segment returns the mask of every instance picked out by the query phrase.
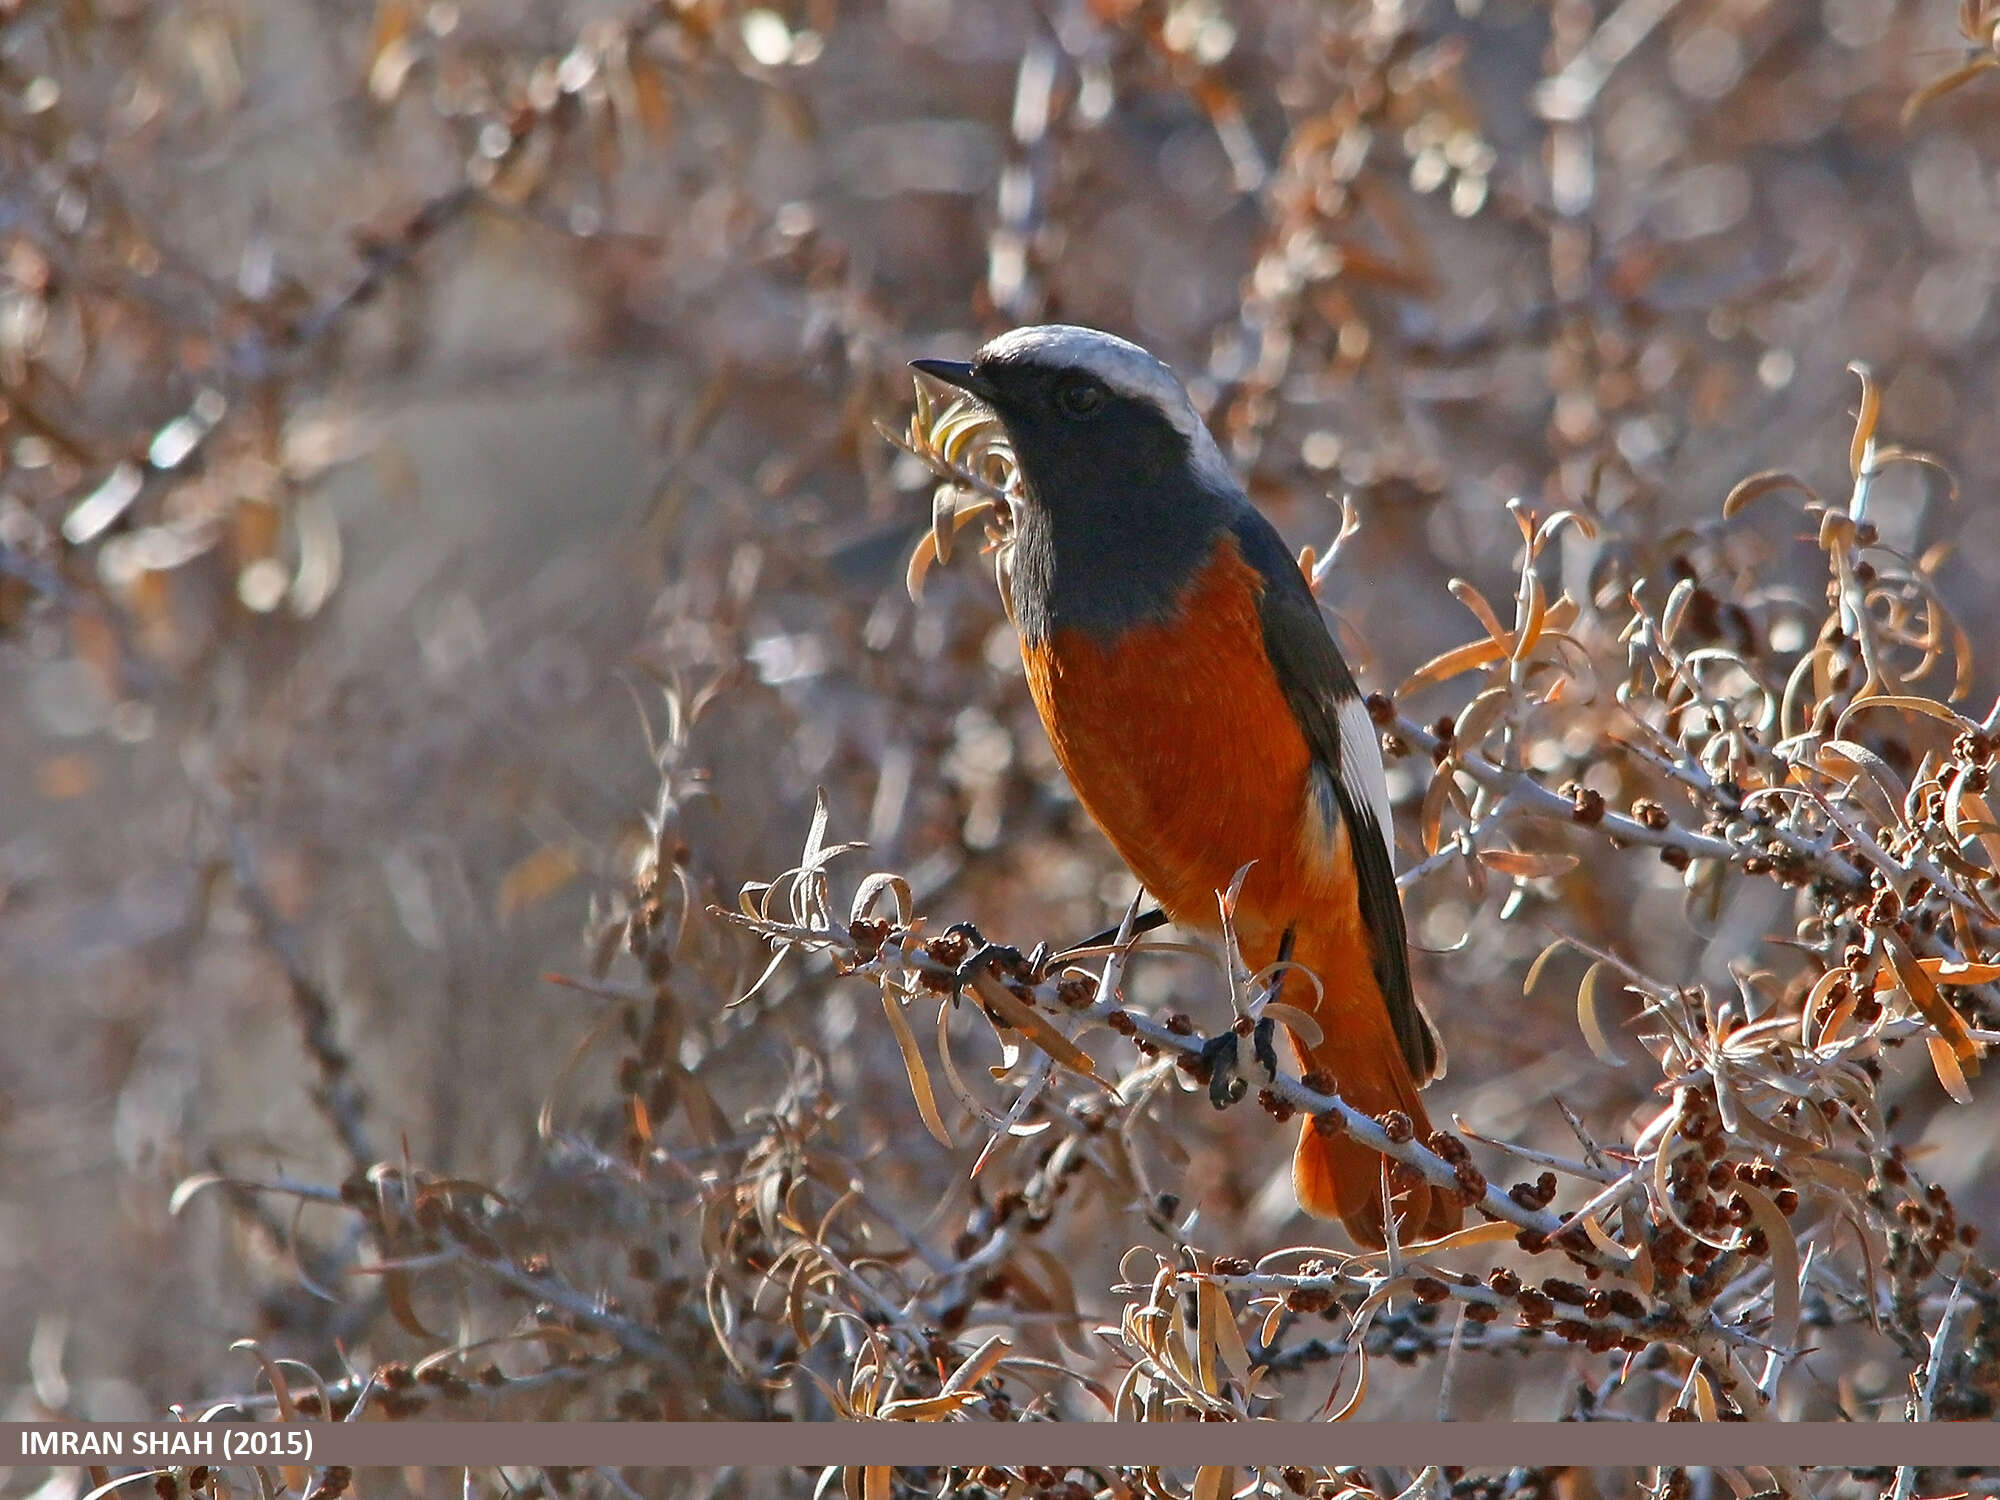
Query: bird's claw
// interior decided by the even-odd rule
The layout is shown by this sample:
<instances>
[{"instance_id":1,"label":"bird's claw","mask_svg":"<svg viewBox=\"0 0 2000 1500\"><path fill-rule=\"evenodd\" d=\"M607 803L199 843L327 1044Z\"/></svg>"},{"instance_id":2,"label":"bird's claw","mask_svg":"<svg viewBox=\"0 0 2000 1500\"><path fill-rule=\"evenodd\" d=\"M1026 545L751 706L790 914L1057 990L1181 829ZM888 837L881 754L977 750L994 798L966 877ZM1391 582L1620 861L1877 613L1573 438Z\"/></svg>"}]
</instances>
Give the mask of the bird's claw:
<instances>
[{"instance_id":1,"label":"bird's claw","mask_svg":"<svg viewBox=\"0 0 2000 1500\"><path fill-rule=\"evenodd\" d=\"M1253 1053L1257 1061L1265 1068L1270 1082L1275 1083L1279 1072L1279 1062L1275 1045L1276 1021L1267 1015L1259 1018L1253 1032Z\"/></svg>"},{"instance_id":2,"label":"bird's claw","mask_svg":"<svg viewBox=\"0 0 2000 1500\"><path fill-rule=\"evenodd\" d=\"M1041 964L1046 962L1045 947L1038 947L1032 960L1015 946L987 941L973 923L962 921L951 925L944 934L966 938L970 950L954 971L952 997L955 1002L977 975L989 966L997 966L1016 977L1038 978Z\"/></svg>"},{"instance_id":3,"label":"bird's claw","mask_svg":"<svg viewBox=\"0 0 2000 1500\"><path fill-rule=\"evenodd\" d=\"M1237 1071L1239 1047L1236 1032L1227 1030L1205 1041L1199 1057L1207 1077L1210 1102L1215 1109L1226 1108L1242 1099L1247 1091L1247 1083Z\"/></svg>"},{"instance_id":4,"label":"bird's claw","mask_svg":"<svg viewBox=\"0 0 2000 1500\"><path fill-rule=\"evenodd\" d=\"M1253 1033L1253 1055L1266 1071L1268 1081L1275 1084L1280 1069L1275 1043L1275 1019L1263 1013L1256 1022ZM1286 975L1283 966L1291 961L1296 939L1296 927L1288 927L1282 935L1276 958L1278 972L1270 984L1268 1000L1277 1000L1282 994Z\"/></svg>"}]
</instances>

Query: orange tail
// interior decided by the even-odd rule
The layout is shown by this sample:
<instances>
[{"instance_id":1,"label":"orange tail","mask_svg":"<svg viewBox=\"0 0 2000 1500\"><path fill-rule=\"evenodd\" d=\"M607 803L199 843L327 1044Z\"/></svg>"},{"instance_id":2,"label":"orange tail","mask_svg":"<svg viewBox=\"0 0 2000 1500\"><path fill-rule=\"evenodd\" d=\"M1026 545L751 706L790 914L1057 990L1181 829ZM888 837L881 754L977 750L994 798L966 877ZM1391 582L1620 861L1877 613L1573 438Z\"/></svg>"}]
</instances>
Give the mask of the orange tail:
<instances>
[{"instance_id":1,"label":"orange tail","mask_svg":"<svg viewBox=\"0 0 2000 1500\"><path fill-rule=\"evenodd\" d=\"M1294 1160L1294 1187L1300 1207L1312 1217L1340 1220L1357 1244L1379 1249L1385 1242L1382 1196L1383 1156L1348 1135L1322 1135L1312 1117L1304 1118ZM1361 1035L1330 1035L1306 1057L1306 1066L1332 1075L1341 1098L1353 1108L1375 1117L1397 1109L1409 1117L1421 1141L1432 1129L1416 1086L1384 1017L1384 1024ZM1434 1239L1459 1227L1463 1212L1455 1199L1419 1180L1404 1186L1400 1179L1392 1189L1399 1241L1406 1243Z\"/></svg>"}]
</instances>

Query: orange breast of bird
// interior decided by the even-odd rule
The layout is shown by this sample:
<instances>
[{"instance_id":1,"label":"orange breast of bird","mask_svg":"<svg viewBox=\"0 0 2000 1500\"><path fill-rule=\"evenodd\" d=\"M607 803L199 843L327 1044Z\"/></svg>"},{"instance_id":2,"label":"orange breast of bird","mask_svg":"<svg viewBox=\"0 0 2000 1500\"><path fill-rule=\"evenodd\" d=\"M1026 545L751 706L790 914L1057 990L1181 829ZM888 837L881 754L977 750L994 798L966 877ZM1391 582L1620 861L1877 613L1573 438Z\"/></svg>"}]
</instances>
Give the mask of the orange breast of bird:
<instances>
[{"instance_id":1,"label":"orange breast of bird","mask_svg":"<svg viewBox=\"0 0 2000 1500\"><path fill-rule=\"evenodd\" d=\"M1221 929L1218 895L1250 863L1234 920L1244 961L1253 972L1275 959L1286 929L1295 931L1293 959L1319 979L1288 978L1284 999L1313 1016L1324 1034L1318 1046L1301 1048L1307 1066L1332 1074L1345 1101L1373 1115L1400 1108L1424 1134L1430 1129L1376 980L1344 822L1328 825L1311 790L1312 755L1265 650L1259 607L1263 579L1227 537L1211 562L1190 580L1171 619L1128 627L1115 641L1061 626L1022 649L1030 688L1054 749L1081 802L1143 885L1178 925L1211 934ZM1361 1243L1381 1244L1380 1158L1351 1140L1316 1136L1308 1119L1294 1160L1294 1180L1302 1206L1317 1216L1342 1219ZM1441 1232L1457 1225L1456 1207L1415 1185L1399 1200L1413 1225Z\"/></svg>"},{"instance_id":2,"label":"orange breast of bird","mask_svg":"<svg viewBox=\"0 0 2000 1500\"><path fill-rule=\"evenodd\" d=\"M1227 538L1212 561L1189 582L1173 620L1137 625L1110 643L1078 630L1056 628L1044 642L1023 648L1030 688L1056 754L1084 806L1146 888L1179 925L1213 933L1221 927L1217 897L1243 865L1255 862L1242 889L1236 923L1246 962L1256 968L1274 958L1285 928L1298 926L1295 955L1369 967L1344 829L1327 830L1310 797L1311 754L1265 652L1259 610L1262 580Z\"/></svg>"}]
</instances>

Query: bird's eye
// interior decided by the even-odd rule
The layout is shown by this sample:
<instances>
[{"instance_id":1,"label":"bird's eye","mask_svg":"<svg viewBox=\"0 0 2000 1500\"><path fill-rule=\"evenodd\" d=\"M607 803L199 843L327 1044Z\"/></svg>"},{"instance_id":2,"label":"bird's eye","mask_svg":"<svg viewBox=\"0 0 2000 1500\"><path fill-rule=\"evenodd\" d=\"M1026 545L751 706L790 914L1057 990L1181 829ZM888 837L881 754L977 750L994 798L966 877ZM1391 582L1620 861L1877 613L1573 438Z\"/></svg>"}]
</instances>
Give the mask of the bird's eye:
<instances>
[{"instance_id":1,"label":"bird's eye","mask_svg":"<svg viewBox=\"0 0 2000 1500\"><path fill-rule=\"evenodd\" d=\"M1078 379L1066 382L1059 386L1055 393L1056 404L1064 415L1079 420L1093 416L1102 408L1106 394L1102 386L1093 380Z\"/></svg>"}]
</instances>

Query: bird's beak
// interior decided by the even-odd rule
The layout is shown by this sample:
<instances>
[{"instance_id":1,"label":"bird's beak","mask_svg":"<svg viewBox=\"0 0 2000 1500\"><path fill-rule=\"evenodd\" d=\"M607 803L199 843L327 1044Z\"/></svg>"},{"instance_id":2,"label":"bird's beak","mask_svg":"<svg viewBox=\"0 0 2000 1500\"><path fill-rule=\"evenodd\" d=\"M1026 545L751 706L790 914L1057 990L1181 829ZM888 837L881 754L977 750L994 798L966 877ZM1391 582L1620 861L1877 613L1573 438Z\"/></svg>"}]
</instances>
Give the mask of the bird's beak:
<instances>
[{"instance_id":1,"label":"bird's beak","mask_svg":"<svg viewBox=\"0 0 2000 1500\"><path fill-rule=\"evenodd\" d=\"M939 359L919 359L910 362L912 368L945 384L958 388L989 404L993 402L996 392L991 382L977 372L971 363Z\"/></svg>"}]
</instances>

